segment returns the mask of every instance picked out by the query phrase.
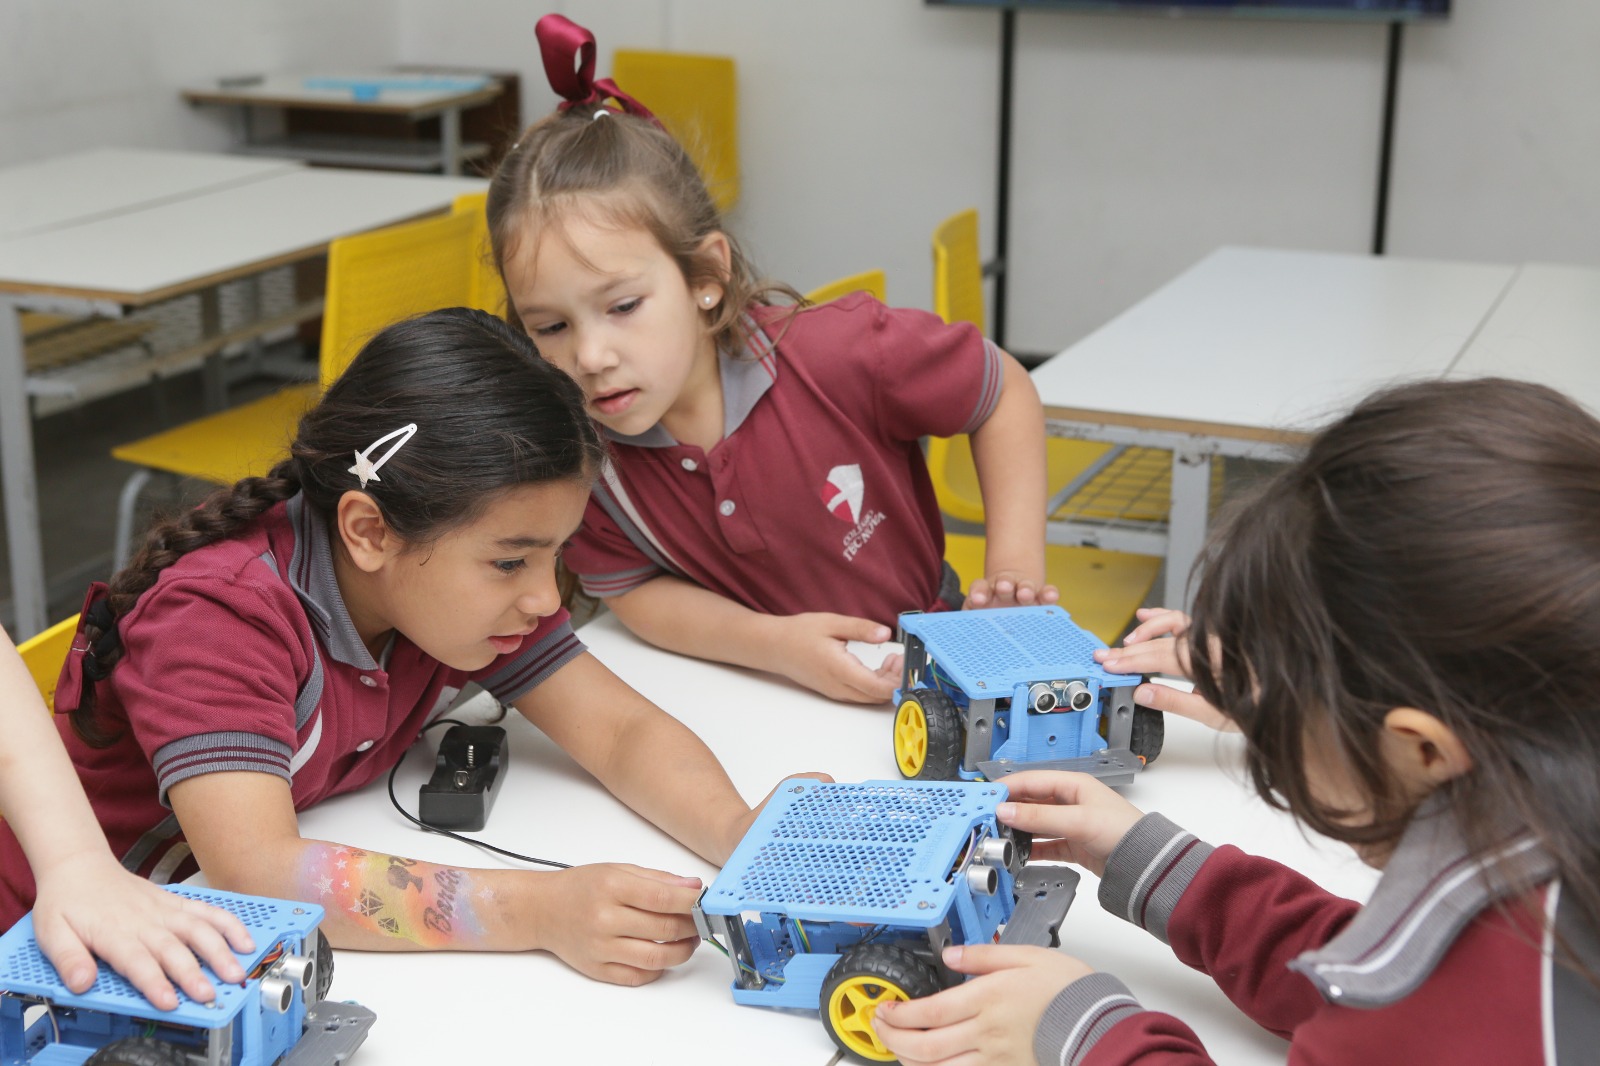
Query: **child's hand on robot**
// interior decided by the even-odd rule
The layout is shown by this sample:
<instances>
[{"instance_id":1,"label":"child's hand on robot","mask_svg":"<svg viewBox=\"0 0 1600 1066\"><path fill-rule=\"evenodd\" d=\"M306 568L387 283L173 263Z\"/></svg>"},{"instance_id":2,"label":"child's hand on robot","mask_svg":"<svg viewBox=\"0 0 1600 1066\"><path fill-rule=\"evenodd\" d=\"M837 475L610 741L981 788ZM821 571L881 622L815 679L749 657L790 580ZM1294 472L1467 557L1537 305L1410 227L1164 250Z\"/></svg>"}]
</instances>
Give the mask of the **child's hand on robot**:
<instances>
[{"instance_id":1,"label":"child's hand on robot","mask_svg":"<svg viewBox=\"0 0 1600 1066\"><path fill-rule=\"evenodd\" d=\"M889 700L900 679L902 658L899 654L888 654L877 668L869 668L848 647L853 642L881 644L893 638L892 628L869 619L820 612L784 616L776 620L785 628L779 645L786 651L778 665L778 672L809 689L837 700L862 703L882 703Z\"/></svg>"},{"instance_id":2,"label":"child's hand on robot","mask_svg":"<svg viewBox=\"0 0 1600 1066\"><path fill-rule=\"evenodd\" d=\"M1037 581L1019 571L1001 570L974 580L963 603L963 609L975 609L997 607L1048 605L1058 602L1059 592L1055 586Z\"/></svg>"},{"instance_id":3,"label":"child's hand on robot","mask_svg":"<svg viewBox=\"0 0 1600 1066\"><path fill-rule=\"evenodd\" d=\"M1140 608L1137 613L1140 624L1125 637L1122 647L1094 651L1094 659L1104 668L1113 673L1174 676L1192 679L1187 638L1190 620L1184 612L1162 608ZM1185 717L1222 731L1236 730L1231 720L1217 708L1185 688L1168 684L1145 683L1135 690L1134 700L1139 705Z\"/></svg>"},{"instance_id":4,"label":"child's hand on robot","mask_svg":"<svg viewBox=\"0 0 1600 1066\"><path fill-rule=\"evenodd\" d=\"M169 892L128 872L107 853L100 855L81 855L48 864L41 870L33 918L37 943L70 990L81 993L91 987L98 971L93 955L105 960L158 1008L169 1011L179 1005L174 982L195 1002L211 1002L216 991L200 970L197 954L223 982L242 982L246 976L233 951L253 951L252 939L243 924L230 913Z\"/></svg>"},{"instance_id":5,"label":"child's hand on robot","mask_svg":"<svg viewBox=\"0 0 1600 1066\"><path fill-rule=\"evenodd\" d=\"M1098 876L1103 874L1106 859L1121 840L1143 816L1143 812L1098 779L1083 773L1040 770L1019 772L1005 777L1009 798L995 808L1000 822L1033 835L1031 859L1068 862L1084 867Z\"/></svg>"},{"instance_id":6,"label":"child's hand on robot","mask_svg":"<svg viewBox=\"0 0 1600 1066\"><path fill-rule=\"evenodd\" d=\"M980 1062L988 1066L1034 1066L1033 1036L1040 1018L1056 995L1075 980L1094 971L1088 965L1059 951L1034 946L1001 946L984 944L947 947L943 957L947 966L974 978L934 995L912 1001L883 1003L877 1008L873 1024L882 1042L907 1066L953 1062Z\"/></svg>"},{"instance_id":7,"label":"child's hand on robot","mask_svg":"<svg viewBox=\"0 0 1600 1066\"><path fill-rule=\"evenodd\" d=\"M691 912L704 887L700 880L627 864L609 863L573 867L547 875L550 895L539 901L540 924L535 946L550 951L584 975L612 984L639 986L658 979L664 971L689 960L699 942Z\"/></svg>"}]
</instances>

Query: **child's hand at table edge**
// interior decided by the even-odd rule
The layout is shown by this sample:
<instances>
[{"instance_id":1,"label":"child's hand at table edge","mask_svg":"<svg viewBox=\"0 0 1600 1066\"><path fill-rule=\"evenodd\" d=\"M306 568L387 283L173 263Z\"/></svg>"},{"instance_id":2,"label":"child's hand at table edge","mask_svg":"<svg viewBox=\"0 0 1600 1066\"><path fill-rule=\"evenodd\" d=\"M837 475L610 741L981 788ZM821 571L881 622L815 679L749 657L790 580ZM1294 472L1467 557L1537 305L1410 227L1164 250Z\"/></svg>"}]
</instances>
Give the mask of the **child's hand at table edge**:
<instances>
[{"instance_id":1,"label":"child's hand at table edge","mask_svg":"<svg viewBox=\"0 0 1600 1066\"><path fill-rule=\"evenodd\" d=\"M847 648L851 640L874 645L893 639L893 630L888 626L868 619L822 612L783 616L779 654L775 661L776 671L805 687L835 700L860 703L884 703L890 699L900 677L902 656L891 653L876 670L868 667Z\"/></svg>"}]
</instances>

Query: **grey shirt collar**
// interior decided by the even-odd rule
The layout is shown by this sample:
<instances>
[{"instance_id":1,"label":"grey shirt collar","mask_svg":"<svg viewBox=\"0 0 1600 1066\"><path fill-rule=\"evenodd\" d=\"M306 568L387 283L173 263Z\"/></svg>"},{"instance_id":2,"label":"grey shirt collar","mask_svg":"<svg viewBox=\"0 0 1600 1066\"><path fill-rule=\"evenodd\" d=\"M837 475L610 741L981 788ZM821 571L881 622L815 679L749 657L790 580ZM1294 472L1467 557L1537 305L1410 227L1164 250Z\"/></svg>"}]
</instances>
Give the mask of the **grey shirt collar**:
<instances>
[{"instance_id":1,"label":"grey shirt collar","mask_svg":"<svg viewBox=\"0 0 1600 1066\"><path fill-rule=\"evenodd\" d=\"M294 548L287 579L304 607L317 635L333 659L361 670L381 669L361 640L350 617L336 579L327 520L321 513L305 503L303 495L297 494L287 501L287 513L294 536Z\"/></svg>"},{"instance_id":2,"label":"grey shirt collar","mask_svg":"<svg viewBox=\"0 0 1600 1066\"><path fill-rule=\"evenodd\" d=\"M745 319L748 342L738 358L719 351L718 356L724 411L723 439L730 437L746 419L759 400L775 382L777 369L773 345L765 333L752 319ZM618 433L602 426L605 436L612 442L638 447L655 448L675 447L679 444L661 424L657 423L642 433L630 436Z\"/></svg>"},{"instance_id":3,"label":"grey shirt collar","mask_svg":"<svg viewBox=\"0 0 1600 1066\"><path fill-rule=\"evenodd\" d=\"M1554 878L1557 866L1530 831L1512 828L1481 859L1472 857L1458 822L1442 797L1436 794L1421 805L1401 839L1369 901L1339 934L1321 948L1301 954L1289 967L1306 975L1328 1000L1357 1008L1388 1005L1410 994L1428 978L1463 929L1482 909Z\"/></svg>"}]
</instances>

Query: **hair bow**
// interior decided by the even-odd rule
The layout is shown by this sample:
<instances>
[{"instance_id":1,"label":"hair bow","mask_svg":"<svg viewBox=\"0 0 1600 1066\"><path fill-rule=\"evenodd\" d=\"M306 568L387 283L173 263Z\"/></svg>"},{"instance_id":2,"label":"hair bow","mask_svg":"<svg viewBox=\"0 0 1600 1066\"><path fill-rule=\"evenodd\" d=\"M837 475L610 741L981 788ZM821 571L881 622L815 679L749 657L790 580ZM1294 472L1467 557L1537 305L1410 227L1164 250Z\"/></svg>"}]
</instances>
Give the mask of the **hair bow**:
<instances>
[{"instance_id":1,"label":"hair bow","mask_svg":"<svg viewBox=\"0 0 1600 1066\"><path fill-rule=\"evenodd\" d=\"M615 100L621 111L659 123L647 107L621 90L611 79L594 79L596 45L593 33L559 14L548 14L539 19L535 31L550 87L563 99L557 110L567 110L574 107L597 105L604 107L607 99Z\"/></svg>"}]
</instances>

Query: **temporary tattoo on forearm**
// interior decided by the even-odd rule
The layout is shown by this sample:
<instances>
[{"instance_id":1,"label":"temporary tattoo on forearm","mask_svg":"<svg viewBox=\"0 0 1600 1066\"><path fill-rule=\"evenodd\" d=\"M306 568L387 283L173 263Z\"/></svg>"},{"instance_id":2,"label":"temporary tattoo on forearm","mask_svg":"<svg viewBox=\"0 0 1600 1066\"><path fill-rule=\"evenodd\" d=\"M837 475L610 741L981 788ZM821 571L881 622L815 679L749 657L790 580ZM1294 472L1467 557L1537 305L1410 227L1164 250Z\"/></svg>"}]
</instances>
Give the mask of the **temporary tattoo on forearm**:
<instances>
[{"instance_id":1,"label":"temporary tattoo on forearm","mask_svg":"<svg viewBox=\"0 0 1600 1066\"><path fill-rule=\"evenodd\" d=\"M475 884L473 876L459 869L341 846L313 845L304 851L299 880L303 894L360 927L413 942L427 949L481 941L485 931L479 908L494 899L492 889Z\"/></svg>"}]
</instances>

